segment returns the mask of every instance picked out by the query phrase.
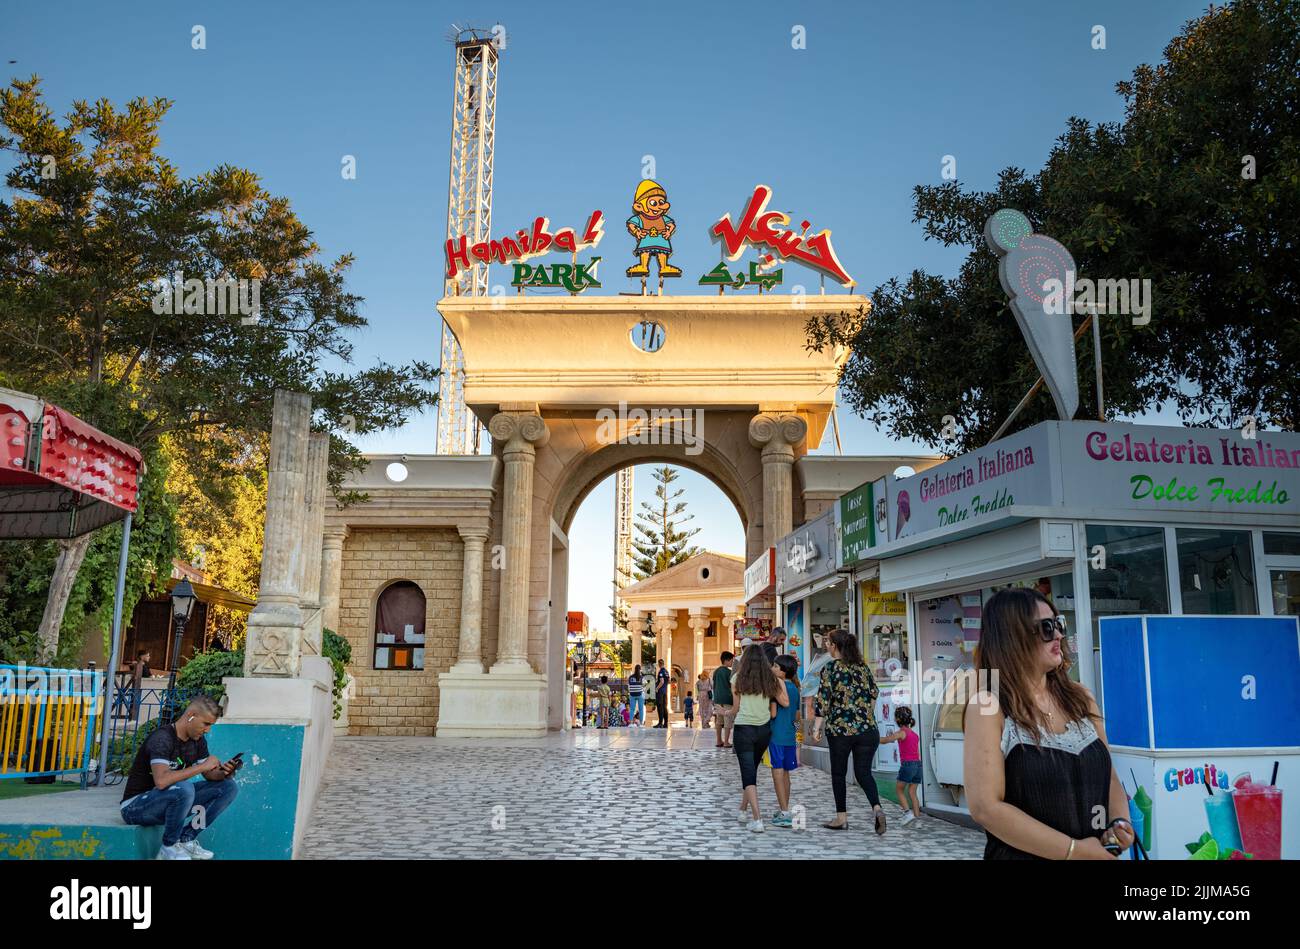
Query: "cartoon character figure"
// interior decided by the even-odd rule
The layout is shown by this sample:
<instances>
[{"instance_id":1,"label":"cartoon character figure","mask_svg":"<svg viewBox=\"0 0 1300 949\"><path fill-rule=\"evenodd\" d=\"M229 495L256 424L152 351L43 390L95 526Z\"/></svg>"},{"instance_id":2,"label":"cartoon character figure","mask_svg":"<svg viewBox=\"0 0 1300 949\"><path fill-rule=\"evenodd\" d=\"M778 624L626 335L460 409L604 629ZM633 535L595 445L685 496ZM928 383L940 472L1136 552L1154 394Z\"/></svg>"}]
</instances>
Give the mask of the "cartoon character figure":
<instances>
[{"instance_id":1,"label":"cartoon character figure","mask_svg":"<svg viewBox=\"0 0 1300 949\"><path fill-rule=\"evenodd\" d=\"M667 263L667 258L672 254L670 239L676 228L674 220L666 215L671 207L662 186L649 178L639 184L634 194L633 207L634 214L627 220L628 232L638 240L634 252L639 258L639 262L626 270L627 277L645 277L649 275L649 259L652 254L657 258L659 277L679 277L683 271Z\"/></svg>"}]
</instances>

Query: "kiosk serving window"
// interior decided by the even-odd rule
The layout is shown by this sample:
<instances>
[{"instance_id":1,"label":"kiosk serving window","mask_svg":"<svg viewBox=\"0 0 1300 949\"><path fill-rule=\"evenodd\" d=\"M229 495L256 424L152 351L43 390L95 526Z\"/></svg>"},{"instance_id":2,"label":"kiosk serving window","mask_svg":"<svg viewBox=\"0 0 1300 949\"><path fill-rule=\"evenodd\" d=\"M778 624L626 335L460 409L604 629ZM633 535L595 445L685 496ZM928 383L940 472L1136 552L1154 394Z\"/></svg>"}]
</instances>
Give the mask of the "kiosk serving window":
<instances>
[{"instance_id":1,"label":"kiosk serving window","mask_svg":"<svg viewBox=\"0 0 1300 949\"><path fill-rule=\"evenodd\" d=\"M1300 615L1300 533L1263 532L1263 545L1274 615Z\"/></svg>"},{"instance_id":2,"label":"kiosk serving window","mask_svg":"<svg viewBox=\"0 0 1300 949\"><path fill-rule=\"evenodd\" d=\"M1178 562L1183 614L1227 615L1258 614L1250 531L1223 531L1215 529L1180 529L1176 531Z\"/></svg>"}]
</instances>

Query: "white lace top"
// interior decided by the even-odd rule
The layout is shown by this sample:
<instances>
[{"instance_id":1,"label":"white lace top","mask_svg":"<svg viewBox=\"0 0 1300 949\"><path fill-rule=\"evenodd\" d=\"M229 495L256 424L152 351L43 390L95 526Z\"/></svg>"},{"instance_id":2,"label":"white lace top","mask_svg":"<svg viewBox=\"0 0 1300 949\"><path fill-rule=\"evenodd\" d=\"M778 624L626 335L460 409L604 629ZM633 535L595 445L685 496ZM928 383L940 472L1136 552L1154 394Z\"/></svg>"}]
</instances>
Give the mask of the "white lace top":
<instances>
[{"instance_id":1,"label":"white lace top","mask_svg":"<svg viewBox=\"0 0 1300 949\"><path fill-rule=\"evenodd\" d=\"M1005 718L1001 740L1001 748L1004 758L1019 744L1033 745L1042 748L1052 748L1076 755L1098 739L1098 733L1091 719L1068 723L1064 732L1060 734L1041 731L1036 742L1033 734L1009 718Z\"/></svg>"}]
</instances>

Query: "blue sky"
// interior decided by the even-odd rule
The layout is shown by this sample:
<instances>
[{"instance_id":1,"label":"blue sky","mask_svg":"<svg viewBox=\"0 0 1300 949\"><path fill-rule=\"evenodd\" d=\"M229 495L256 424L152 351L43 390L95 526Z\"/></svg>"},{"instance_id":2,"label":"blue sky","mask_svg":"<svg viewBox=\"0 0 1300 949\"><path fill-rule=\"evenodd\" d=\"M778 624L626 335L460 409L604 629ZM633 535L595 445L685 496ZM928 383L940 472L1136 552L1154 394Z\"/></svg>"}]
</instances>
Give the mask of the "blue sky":
<instances>
[{"instance_id":1,"label":"blue sky","mask_svg":"<svg viewBox=\"0 0 1300 949\"><path fill-rule=\"evenodd\" d=\"M356 363L438 358L442 244L445 239L452 59L450 23L507 27L499 82L494 233L515 230L539 214L579 228L594 207L616 226L625 216L646 155L652 155L678 224L673 261L691 276L717 263L706 227L726 210L736 215L758 182L774 187L773 206L832 229L838 256L863 290L917 268L952 275L963 256L927 241L912 220L912 186L939 182L944 156L954 156L960 182L987 189L1006 165L1038 169L1070 114L1105 122L1123 117L1114 86L1140 63L1154 63L1184 21L1204 11L1203 1L1051 3L875 2L550 3L156 2L9 4L0 54L9 76L41 75L48 102L61 114L77 98L165 97L176 101L161 132L161 150L188 176L227 162L254 171L272 193L287 196L329 259L348 251L358 258L349 278L371 326L356 339ZM612 570L612 480L592 491L573 525L570 604L605 625ZM705 548L743 554L738 516L712 483L687 471L681 479ZM429 452L435 447L431 416L366 440L363 450ZM846 455L925 449L893 440L845 413L841 418ZM612 226L599 250L612 264L621 261L627 237ZM787 266L785 283L817 287L814 273ZM650 496L649 471L637 469L637 500ZM608 266L605 293L623 289L621 273ZM346 154L356 157L355 181L339 174ZM206 30L206 50L190 46L195 24ZM1105 50L1091 45L1096 25L1105 27ZM795 27L803 27L807 48L791 48ZM699 292L690 279L677 292ZM498 266L491 282L508 280Z\"/></svg>"}]
</instances>

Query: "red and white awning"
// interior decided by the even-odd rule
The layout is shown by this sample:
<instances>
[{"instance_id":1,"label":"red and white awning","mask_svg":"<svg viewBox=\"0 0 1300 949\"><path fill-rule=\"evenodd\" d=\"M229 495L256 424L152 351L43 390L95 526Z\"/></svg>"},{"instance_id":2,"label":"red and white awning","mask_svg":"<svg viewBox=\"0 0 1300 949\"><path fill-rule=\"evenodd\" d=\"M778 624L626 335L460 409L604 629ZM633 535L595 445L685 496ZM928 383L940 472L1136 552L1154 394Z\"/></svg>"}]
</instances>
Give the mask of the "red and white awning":
<instances>
[{"instance_id":1,"label":"red and white awning","mask_svg":"<svg viewBox=\"0 0 1300 949\"><path fill-rule=\"evenodd\" d=\"M28 394L0 388L0 538L70 538L84 534L136 512L139 482L143 466L140 451L109 436L64 409Z\"/></svg>"}]
</instances>

